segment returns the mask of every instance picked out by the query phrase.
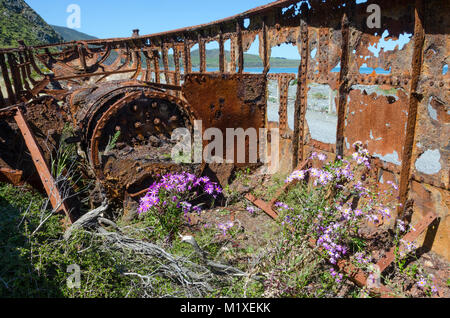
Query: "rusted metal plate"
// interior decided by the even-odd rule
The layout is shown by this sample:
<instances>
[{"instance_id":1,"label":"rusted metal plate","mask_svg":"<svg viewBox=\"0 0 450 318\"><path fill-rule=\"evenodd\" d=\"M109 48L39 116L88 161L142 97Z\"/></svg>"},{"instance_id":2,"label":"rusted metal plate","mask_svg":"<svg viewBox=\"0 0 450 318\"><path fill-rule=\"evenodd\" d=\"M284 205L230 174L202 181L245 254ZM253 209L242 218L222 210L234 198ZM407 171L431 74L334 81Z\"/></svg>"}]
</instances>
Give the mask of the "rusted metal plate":
<instances>
[{"instance_id":1,"label":"rusted metal plate","mask_svg":"<svg viewBox=\"0 0 450 318\"><path fill-rule=\"evenodd\" d=\"M403 152L403 147L406 133L405 128L408 116L408 96L401 90L396 90L389 86L383 87L385 91L393 91L392 95L385 96L382 91L379 90L372 92L375 88L366 86L353 87L350 92L349 97L348 108L345 123L344 146L346 155L353 151L352 144L357 141L363 142L371 154L380 158L385 161L400 165Z\"/></svg>"},{"instance_id":2,"label":"rusted metal plate","mask_svg":"<svg viewBox=\"0 0 450 318\"><path fill-rule=\"evenodd\" d=\"M265 127L266 117L266 79L264 75L258 74L188 74L182 87L183 95L190 105L192 110L197 118L202 120L202 125L203 131L209 128L216 128L223 132L224 140L224 156L226 155L226 151L225 147L227 143L226 134L226 128L241 128L245 130L252 127L258 133L260 128ZM248 142L247 140L246 163L249 163L248 158Z\"/></svg>"}]
</instances>

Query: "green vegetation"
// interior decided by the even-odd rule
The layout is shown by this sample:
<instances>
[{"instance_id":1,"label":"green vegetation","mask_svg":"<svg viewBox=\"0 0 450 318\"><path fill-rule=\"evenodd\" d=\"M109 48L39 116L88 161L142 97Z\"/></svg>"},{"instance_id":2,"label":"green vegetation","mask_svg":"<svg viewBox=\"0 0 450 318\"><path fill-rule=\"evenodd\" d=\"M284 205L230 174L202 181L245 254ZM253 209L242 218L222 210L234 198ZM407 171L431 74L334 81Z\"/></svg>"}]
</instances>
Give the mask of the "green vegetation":
<instances>
[{"instance_id":1,"label":"green vegetation","mask_svg":"<svg viewBox=\"0 0 450 318\"><path fill-rule=\"evenodd\" d=\"M58 34L31 8L22 0L8 1L4 0L0 0L0 47L14 47L18 46L17 40L24 40L27 45L35 45L61 42L63 41L62 37Z\"/></svg>"}]
</instances>

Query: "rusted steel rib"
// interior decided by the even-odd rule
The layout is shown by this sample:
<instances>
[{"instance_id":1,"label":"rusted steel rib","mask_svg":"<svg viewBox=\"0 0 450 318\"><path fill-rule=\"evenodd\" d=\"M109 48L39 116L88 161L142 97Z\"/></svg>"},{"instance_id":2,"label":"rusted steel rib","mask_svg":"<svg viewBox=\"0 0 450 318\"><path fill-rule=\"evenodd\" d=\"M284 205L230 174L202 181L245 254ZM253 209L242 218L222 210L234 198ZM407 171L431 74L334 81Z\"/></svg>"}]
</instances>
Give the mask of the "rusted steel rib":
<instances>
[{"instance_id":1,"label":"rusted steel rib","mask_svg":"<svg viewBox=\"0 0 450 318\"><path fill-rule=\"evenodd\" d=\"M342 31L341 64L341 68L339 76L339 87L338 110L338 118L336 139L336 154L342 156L344 155L344 138L345 118L347 105L348 87L349 56L349 39L350 35L349 28L349 23L348 19L347 14L344 13L342 20Z\"/></svg>"},{"instance_id":2,"label":"rusted steel rib","mask_svg":"<svg viewBox=\"0 0 450 318\"><path fill-rule=\"evenodd\" d=\"M68 76L55 77L54 80L58 81L79 78L91 77L98 76L107 76L115 74L136 72L139 70L136 68L134 69L122 70L105 72L89 73L80 74Z\"/></svg>"},{"instance_id":3,"label":"rusted steel rib","mask_svg":"<svg viewBox=\"0 0 450 318\"><path fill-rule=\"evenodd\" d=\"M402 239L403 240L411 243L417 239L433 222L438 216L432 212L431 212L422 218L422 219L414 228L414 230L407 233ZM380 269L381 274L386 268L388 268L391 264L395 259L395 246L377 263Z\"/></svg>"},{"instance_id":4,"label":"rusted steel rib","mask_svg":"<svg viewBox=\"0 0 450 318\"><path fill-rule=\"evenodd\" d=\"M236 21L237 44L238 54L238 73L243 73L244 69L244 59L243 42L242 37L241 22L242 24L241 20L237 20L239 21Z\"/></svg>"},{"instance_id":5,"label":"rusted steel rib","mask_svg":"<svg viewBox=\"0 0 450 318\"><path fill-rule=\"evenodd\" d=\"M225 71L225 62L224 43L223 34L222 30L220 30L219 37L219 69L220 73L224 73Z\"/></svg>"},{"instance_id":6,"label":"rusted steel rib","mask_svg":"<svg viewBox=\"0 0 450 318\"><path fill-rule=\"evenodd\" d=\"M31 156L34 164L53 208L57 212L64 212L71 222L74 221L66 203L59 192L58 188L51 174L47 164L31 130L19 106L14 117L14 118L21 132Z\"/></svg>"},{"instance_id":7,"label":"rusted steel rib","mask_svg":"<svg viewBox=\"0 0 450 318\"><path fill-rule=\"evenodd\" d=\"M399 201L401 204L397 211L399 217L402 217L404 213L404 209L407 199L410 179L411 161L414 142L417 117L417 111L419 100L417 93L418 84L420 79L423 56L423 50L425 38L425 33L423 24L424 14L424 0L416 0L415 13L414 42L414 47L412 59L412 78L410 83L408 115L405 140L404 145L402 159L402 165L399 190Z\"/></svg>"},{"instance_id":8,"label":"rusted steel rib","mask_svg":"<svg viewBox=\"0 0 450 318\"><path fill-rule=\"evenodd\" d=\"M199 33L198 38L199 51L200 65L200 73L202 73L206 72L206 53L205 42Z\"/></svg>"},{"instance_id":9,"label":"rusted steel rib","mask_svg":"<svg viewBox=\"0 0 450 318\"><path fill-rule=\"evenodd\" d=\"M253 203L256 206L261 209L267 214L275 220L278 218L278 215L272 208L273 205L255 197L255 196L251 194L248 194L244 197Z\"/></svg>"},{"instance_id":10,"label":"rusted steel rib","mask_svg":"<svg viewBox=\"0 0 450 318\"><path fill-rule=\"evenodd\" d=\"M295 106L294 134L293 143L293 165L300 164L304 159L304 154L305 124L305 120L307 105L307 98L308 92L307 85L308 62L309 58L309 45L308 26L305 20L300 20L301 46L301 60L298 71L297 80L297 86Z\"/></svg>"}]
</instances>

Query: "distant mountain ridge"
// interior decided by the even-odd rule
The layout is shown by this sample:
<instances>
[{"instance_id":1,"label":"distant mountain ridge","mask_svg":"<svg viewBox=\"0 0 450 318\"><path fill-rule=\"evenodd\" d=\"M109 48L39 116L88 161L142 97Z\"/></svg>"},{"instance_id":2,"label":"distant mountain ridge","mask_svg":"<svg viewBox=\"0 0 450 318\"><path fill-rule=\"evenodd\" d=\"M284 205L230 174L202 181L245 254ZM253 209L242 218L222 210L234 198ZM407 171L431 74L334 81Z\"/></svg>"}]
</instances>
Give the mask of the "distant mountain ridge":
<instances>
[{"instance_id":1,"label":"distant mountain ridge","mask_svg":"<svg viewBox=\"0 0 450 318\"><path fill-rule=\"evenodd\" d=\"M296 60L279 57L270 57L270 64L272 68L298 68L301 60ZM219 68L219 61L220 49L211 49L206 51L206 63L208 68ZM259 55L245 53L244 56L244 67L263 67L263 63ZM192 67L198 68L200 64L199 51L194 49L191 53L191 59ZM172 53L167 57L169 57L169 66L174 68L174 62ZM229 51L225 51L225 56L229 62L231 55ZM181 68L184 66L180 64Z\"/></svg>"},{"instance_id":2,"label":"distant mountain ridge","mask_svg":"<svg viewBox=\"0 0 450 318\"><path fill-rule=\"evenodd\" d=\"M98 39L98 38L66 27L51 25L52 28L63 38L65 42L77 41L82 40L91 40Z\"/></svg>"},{"instance_id":3,"label":"distant mountain ridge","mask_svg":"<svg viewBox=\"0 0 450 318\"><path fill-rule=\"evenodd\" d=\"M50 26L23 0L0 0L0 47L15 47L19 45L17 41L20 40L24 40L27 45L36 45L62 42L63 38Z\"/></svg>"}]
</instances>

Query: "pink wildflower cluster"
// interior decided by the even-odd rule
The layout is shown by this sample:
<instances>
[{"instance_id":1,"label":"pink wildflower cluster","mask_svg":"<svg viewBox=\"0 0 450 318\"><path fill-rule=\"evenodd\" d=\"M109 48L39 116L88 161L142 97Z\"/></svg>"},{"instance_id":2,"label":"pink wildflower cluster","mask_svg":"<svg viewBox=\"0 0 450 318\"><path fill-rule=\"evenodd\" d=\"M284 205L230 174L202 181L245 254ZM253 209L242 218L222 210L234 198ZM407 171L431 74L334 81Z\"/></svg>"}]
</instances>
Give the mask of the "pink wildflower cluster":
<instances>
[{"instance_id":1,"label":"pink wildflower cluster","mask_svg":"<svg viewBox=\"0 0 450 318\"><path fill-rule=\"evenodd\" d=\"M362 143L358 142L353 145L356 151L349 160L339 157L336 161L327 163L321 168L312 168L294 171L287 179L287 183L297 180L301 181L308 178L310 183L302 183L306 187L311 186L316 194L317 202L313 205L303 207L307 218L301 218L291 215L286 215L282 225L294 225L298 221L303 222L300 228L306 229L317 238L317 246L323 248L326 256L333 265L349 254L348 239L351 233L358 234L357 230L363 222L379 223L383 219L390 219L392 213L391 208L377 200L378 194L372 187L369 179L360 176L359 169L364 176L366 169L371 169L369 152L363 148ZM324 204L320 198L329 195L330 189L334 189L335 196L331 202L325 203L327 206L318 207L317 204ZM327 156L313 152L310 158L314 160L327 161ZM352 207L351 196L359 201L358 207ZM367 264L371 261L359 255L359 262ZM277 208L286 210L282 203L278 203ZM396 185L391 181L392 188L397 189Z\"/></svg>"},{"instance_id":2,"label":"pink wildflower cluster","mask_svg":"<svg viewBox=\"0 0 450 318\"><path fill-rule=\"evenodd\" d=\"M201 209L199 206L193 206L189 201L200 196L200 191L215 198L223 191L216 183L210 181L209 177L202 177L198 178L194 175L189 173L184 172L177 174L168 174L162 177L160 181L153 184L149 189L147 193L140 201L138 212L140 214L148 212L151 208L164 208L170 205L172 206L175 204L177 208L181 209L185 215L190 212L195 212L200 213Z\"/></svg>"}]
</instances>

